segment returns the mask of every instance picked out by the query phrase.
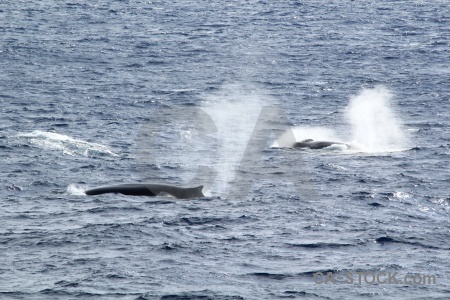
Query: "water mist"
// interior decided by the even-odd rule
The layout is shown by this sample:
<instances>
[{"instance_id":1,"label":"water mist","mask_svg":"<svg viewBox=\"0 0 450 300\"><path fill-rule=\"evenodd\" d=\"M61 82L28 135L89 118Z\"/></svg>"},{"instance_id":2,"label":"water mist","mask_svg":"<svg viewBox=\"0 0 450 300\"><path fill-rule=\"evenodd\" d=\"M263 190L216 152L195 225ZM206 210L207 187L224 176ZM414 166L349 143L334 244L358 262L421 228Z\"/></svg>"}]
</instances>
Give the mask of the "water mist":
<instances>
[{"instance_id":1,"label":"water mist","mask_svg":"<svg viewBox=\"0 0 450 300\"><path fill-rule=\"evenodd\" d=\"M397 118L391 105L392 95L387 89L381 86L378 86L372 89L364 89L358 95L351 97L349 104L346 110L346 115L352 131L352 146L365 152L373 152L396 151L404 149L407 143L407 140L400 126L399 119Z\"/></svg>"}]
</instances>

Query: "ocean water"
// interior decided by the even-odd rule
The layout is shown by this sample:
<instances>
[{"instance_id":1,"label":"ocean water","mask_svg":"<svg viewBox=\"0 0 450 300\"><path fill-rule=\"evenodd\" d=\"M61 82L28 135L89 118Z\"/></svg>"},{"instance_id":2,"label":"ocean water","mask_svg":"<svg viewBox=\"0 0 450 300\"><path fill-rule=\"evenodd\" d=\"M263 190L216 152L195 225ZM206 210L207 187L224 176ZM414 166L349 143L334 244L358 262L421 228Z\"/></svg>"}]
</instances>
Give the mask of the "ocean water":
<instances>
[{"instance_id":1,"label":"ocean water","mask_svg":"<svg viewBox=\"0 0 450 300\"><path fill-rule=\"evenodd\" d=\"M0 1L0 152L2 171L0 177L0 299L403 299L448 299L450 295L450 87L450 7L448 1L193 1ZM167 195L137 197L112 194L86 196L84 191L95 186L129 182L151 182L187 186L204 185L204 199L177 200ZM308 139L342 142L321 150L291 149L293 142Z\"/></svg>"}]
</instances>

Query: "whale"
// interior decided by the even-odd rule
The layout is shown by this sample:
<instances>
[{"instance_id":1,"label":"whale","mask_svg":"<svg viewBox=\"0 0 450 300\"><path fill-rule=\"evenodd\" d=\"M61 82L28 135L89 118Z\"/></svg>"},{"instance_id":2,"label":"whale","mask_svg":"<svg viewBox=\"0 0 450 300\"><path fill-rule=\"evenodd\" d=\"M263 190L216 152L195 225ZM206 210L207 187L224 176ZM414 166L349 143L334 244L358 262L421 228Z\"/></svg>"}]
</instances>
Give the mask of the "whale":
<instances>
[{"instance_id":1,"label":"whale","mask_svg":"<svg viewBox=\"0 0 450 300\"><path fill-rule=\"evenodd\" d=\"M332 145L344 145L348 147L350 147L350 145L341 142L327 141L315 141L312 139L305 139L305 140L298 142L294 143L293 147L296 148L301 148L318 149L322 149L328 147Z\"/></svg>"},{"instance_id":2,"label":"whale","mask_svg":"<svg viewBox=\"0 0 450 300\"><path fill-rule=\"evenodd\" d=\"M98 195L108 193L117 193L125 195L138 196L156 196L162 193L166 193L178 199L187 199L204 197L202 191L203 189L203 185L191 188L186 188L169 185L158 184L144 183L133 183L129 184L122 184L101 186L95 188L89 189L85 191L86 195Z\"/></svg>"}]
</instances>

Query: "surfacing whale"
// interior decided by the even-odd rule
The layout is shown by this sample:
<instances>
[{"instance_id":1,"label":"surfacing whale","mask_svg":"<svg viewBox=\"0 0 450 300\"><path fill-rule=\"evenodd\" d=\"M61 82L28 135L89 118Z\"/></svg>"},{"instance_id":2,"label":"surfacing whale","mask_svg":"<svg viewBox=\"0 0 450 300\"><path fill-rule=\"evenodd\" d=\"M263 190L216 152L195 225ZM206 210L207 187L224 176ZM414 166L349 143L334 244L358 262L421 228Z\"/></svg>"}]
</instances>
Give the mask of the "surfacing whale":
<instances>
[{"instance_id":1,"label":"surfacing whale","mask_svg":"<svg viewBox=\"0 0 450 300\"><path fill-rule=\"evenodd\" d=\"M351 147L347 144L339 142L325 141L315 141L312 139L307 139L300 142L296 142L293 146L295 148L303 148L318 149L322 149L328 147L332 145L344 145L348 147Z\"/></svg>"},{"instance_id":2,"label":"surfacing whale","mask_svg":"<svg viewBox=\"0 0 450 300\"><path fill-rule=\"evenodd\" d=\"M156 196L162 193L166 193L171 195L179 199L186 199L204 197L203 192L202 194L203 185L197 187L191 188L185 188L168 185L157 184L139 183L133 184L123 184L104 186L99 187L87 190L85 195L96 195L108 193L119 193L124 195L141 196Z\"/></svg>"}]
</instances>

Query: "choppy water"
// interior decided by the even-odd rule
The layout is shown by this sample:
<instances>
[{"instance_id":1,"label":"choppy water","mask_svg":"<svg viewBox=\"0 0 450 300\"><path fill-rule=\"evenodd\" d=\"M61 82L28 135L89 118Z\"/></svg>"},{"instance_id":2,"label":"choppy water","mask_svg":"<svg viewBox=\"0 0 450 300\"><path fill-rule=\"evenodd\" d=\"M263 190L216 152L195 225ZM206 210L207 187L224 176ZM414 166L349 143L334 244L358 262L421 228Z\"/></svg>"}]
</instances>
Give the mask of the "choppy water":
<instances>
[{"instance_id":1,"label":"choppy water","mask_svg":"<svg viewBox=\"0 0 450 300\"><path fill-rule=\"evenodd\" d=\"M450 141L449 60L450 16L449 1L358 1L96 1L0 1L0 154L1 158L0 299L447 299L450 294L450 206ZM164 195L153 198L116 195L86 196L82 191L100 184L145 181L182 185L206 184L206 198L178 201ZM354 281L316 284L313 276L318 272L346 275L350 272L396 273L399 281L407 275L436 276L435 284L394 283L383 284ZM352 148L335 147L317 151L270 147L281 134L293 133L298 140L331 138L351 144Z\"/></svg>"}]
</instances>

